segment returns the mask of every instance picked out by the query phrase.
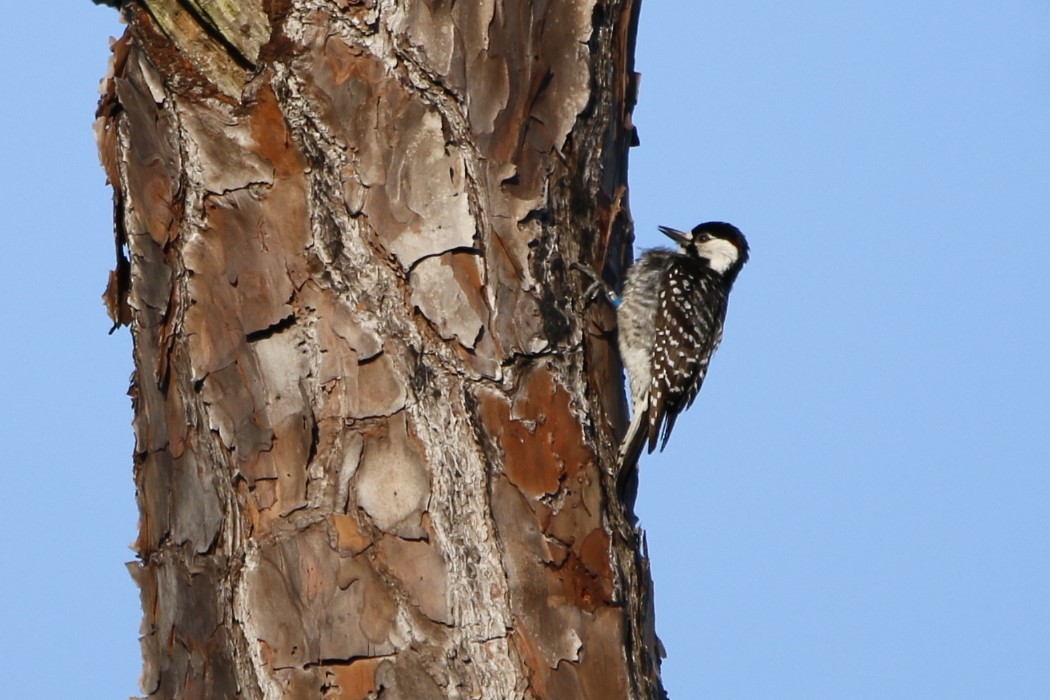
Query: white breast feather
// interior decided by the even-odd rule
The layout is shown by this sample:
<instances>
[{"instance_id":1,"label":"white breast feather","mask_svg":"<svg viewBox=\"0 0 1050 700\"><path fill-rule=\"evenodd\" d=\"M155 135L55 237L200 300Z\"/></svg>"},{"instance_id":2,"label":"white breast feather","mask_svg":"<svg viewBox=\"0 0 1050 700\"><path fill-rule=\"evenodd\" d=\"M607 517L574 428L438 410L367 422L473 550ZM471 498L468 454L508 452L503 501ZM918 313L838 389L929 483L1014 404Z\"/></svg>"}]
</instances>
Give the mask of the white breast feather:
<instances>
[{"instance_id":1,"label":"white breast feather","mask_svg":"<svg viewBox=\"0 0 1050 700\"><path fill-rule=\"evenodd\" d=\"M644 349L631 347L622 354L622 360L628 375L632 397L632 413L637 413L647 400L650 381L650 359Z\"/></svg>"}]
</instances>

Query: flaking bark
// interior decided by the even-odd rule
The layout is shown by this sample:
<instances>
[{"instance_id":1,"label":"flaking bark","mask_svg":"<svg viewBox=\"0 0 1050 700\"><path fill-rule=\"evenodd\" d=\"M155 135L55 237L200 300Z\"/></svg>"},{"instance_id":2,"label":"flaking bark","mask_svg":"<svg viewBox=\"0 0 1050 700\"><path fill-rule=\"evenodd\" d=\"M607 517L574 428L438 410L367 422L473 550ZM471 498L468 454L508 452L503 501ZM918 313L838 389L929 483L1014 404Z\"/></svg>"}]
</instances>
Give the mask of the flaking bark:
<instances>
[{"instance_id":1,"label":"flaking bark","mask_svg":"<svg viewBox=\"0 0 1050 700\"><path fill-rule=\"evenodd\" d=\"M141 517L134 575L143 593L143 692L152 697L345 698L662 698L648 569L610 473L625 411L608 312L585 308L572 261L619 274L630 255L625 171L636 79L631 69L638 0L604 2L296 0L153 0L124 6L129 31L117 43L96 122L102 160L114 189L118 261L105 298L116 325L130 325L134 340L135 473Z\"/></svg>"}]
</instances>

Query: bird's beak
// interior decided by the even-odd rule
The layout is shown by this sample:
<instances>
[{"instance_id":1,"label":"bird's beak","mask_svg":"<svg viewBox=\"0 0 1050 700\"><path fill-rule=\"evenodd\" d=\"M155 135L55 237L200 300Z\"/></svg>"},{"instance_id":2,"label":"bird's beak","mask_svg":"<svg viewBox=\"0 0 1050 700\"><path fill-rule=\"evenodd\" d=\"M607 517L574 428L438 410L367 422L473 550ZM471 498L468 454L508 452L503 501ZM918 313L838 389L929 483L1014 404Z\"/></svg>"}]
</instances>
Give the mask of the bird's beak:
<instances>
[{"instance_id":1,"label":"bird's beak","mask_svg":"<svg viewBox=\"0 0 1050 700\"><path fill-rule=\"evenodd\" d=\"M685 247L692 239L692 235L678 230L663 226L658 226L659 230L678 244Z\"/></svg>"}]
</instances>

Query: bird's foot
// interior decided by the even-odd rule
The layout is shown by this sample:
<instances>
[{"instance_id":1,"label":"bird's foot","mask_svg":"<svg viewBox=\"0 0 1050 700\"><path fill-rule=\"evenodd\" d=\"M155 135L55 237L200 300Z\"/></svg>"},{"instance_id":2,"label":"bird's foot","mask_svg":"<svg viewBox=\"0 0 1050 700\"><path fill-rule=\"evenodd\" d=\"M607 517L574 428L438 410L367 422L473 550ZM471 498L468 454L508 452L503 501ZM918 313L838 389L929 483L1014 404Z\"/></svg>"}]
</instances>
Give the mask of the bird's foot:
<instances>
[{"instance_id":1,"label":"bird's foot","mask_svg":"<svg viewBox=\"0 0 1050 700\"><path fill-rule=\"evenodd\" d=\"M589 304L600 296L604 297L614 309L620 305L621 300L619 296L615 294L593 268L579 263L572 263L570 267L580 272L590 279L591 283L584 292L584 299Z\"/></svg>"}]
</instances>

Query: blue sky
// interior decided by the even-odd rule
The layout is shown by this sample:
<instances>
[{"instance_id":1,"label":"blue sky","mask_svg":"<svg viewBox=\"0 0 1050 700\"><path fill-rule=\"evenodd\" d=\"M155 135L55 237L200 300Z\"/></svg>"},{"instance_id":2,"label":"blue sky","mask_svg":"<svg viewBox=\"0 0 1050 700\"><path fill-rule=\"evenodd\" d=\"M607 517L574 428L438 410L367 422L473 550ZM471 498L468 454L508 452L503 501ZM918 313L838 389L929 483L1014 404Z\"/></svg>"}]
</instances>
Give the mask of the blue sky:
<instances>
[{"instance_id":1,"label":"blue sky","mask_svg":"<svg viewBox=\"0 0 1050 700\"><path fill-rule=\"evenodd\" d=\"M657 593L658 630L669 652L663 675L672 698L1050 698L1050 269L1050 5L1044 2L832 3L648 3L644 6L636 66L644 77L636 117L643 145L631 153L631 202L641 247L659 244L658 223L685 229L708 218L734 221L749 237L753 254L733 293L725 341L696 405L678 423L666 453L644 459L638 511L648 536ZM0 228L7 242L0 282L0 354L8 368L0 414L6 505L0 512L0 544L9 561L0 583L0 652L8 663L11 698L51 697L50 678L75 678L83 697L118 698L138 692L138 591L124 569L135 530L129 399L130 339L126 329L111 336L99 297L112 262L111 207L90 129L109 36L121 32L113 11L76 0L41 24L39 10L20 2L9 8L0 50L9 80L0 109L0 138L8 163L0 192Z\"/></svg>"}]
</instances>

